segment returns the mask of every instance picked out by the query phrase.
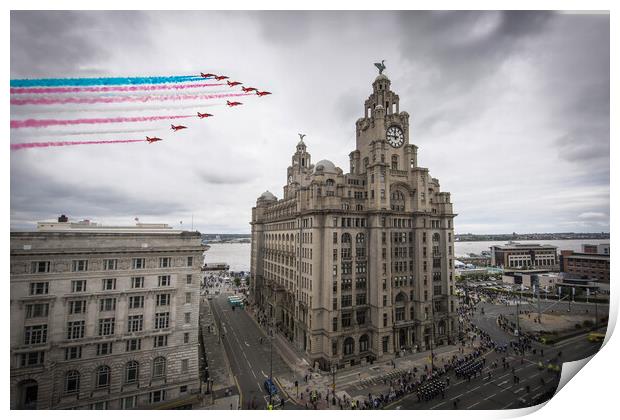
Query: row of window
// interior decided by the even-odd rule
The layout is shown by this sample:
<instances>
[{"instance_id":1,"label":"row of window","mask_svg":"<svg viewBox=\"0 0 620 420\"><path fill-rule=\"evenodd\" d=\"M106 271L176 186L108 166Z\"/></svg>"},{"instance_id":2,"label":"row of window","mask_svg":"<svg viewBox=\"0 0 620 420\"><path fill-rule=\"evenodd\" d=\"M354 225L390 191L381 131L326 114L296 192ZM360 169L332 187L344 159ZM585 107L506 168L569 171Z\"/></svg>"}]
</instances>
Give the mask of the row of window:
<instances>
[{"instance_id":1,"label":"row of window","mask_svg":"<svg viewBox=\"0 0 620 420\"><path fill-rule=\"evenodd\" d=\"M64 392L67 394L77 393L80 391L82 376L78 370L70 370L65 373L64 382ZM112 380L112 372L110 366L103 365L96 368L94 375L94 388L106 388L111 386ZM131 384L139 381L140 371L140 363L134 360L127 362L124 368L122 382L124 384ZM167 369L167 361L165 357L161 356L154 359L151 366L151 378L156 379L165 378ZM182 359L180 373L185 374L189 373L189 359Z\"/></svg>"},{"instance_id":2,"label":"row of window","mask_svg":"<svg viewBox=\"0 0 620 420\"><path fill-rule=\"evenodd\" d=\"M19 353L19 367L28 367L43 364L45 359L45 351L34 351L36 352ZM115 343L109 341L95 344L95 356L106 356L115 353ZM82 357L84 346L73 346L65 348L65 356L66 361L81 359ZM124 352L130 352L142 350L142 341L148 338L135 338L124 341ZM152 337L152 347L157 348L168 347L168 335L157 335ZM183 344L189 344L190 338L190 333L186 332L183 336ZM117 347L116 351L119 351Z\"/></svg>"},{"instance_id":3,"label":"row of window","mask_svg":"<svg viewBox=\"0 0 620 420\"><path fill-rule=\"evenodd\" d=\"M45 295L49 294L49 282L31 282L29 287L30 295ZM85 292L87 289L87 280L71 280L71 292L76 293ZM117 278L107 278L105 279L101 279L101 290L106 291L117 290ZM141 289L145 287L145 278L140 276L130 278L130 289ZM167 287L171 286L171 275L159 275L157 282L157 287ZM192 284L193 279L191 273L186 276L186 284Z\"/></svg>"},{"instance_id":4,"label":"row of window","mask_svg":"<svg viewBox=\"0 0 620 420\"><path fill-rule=\"evenodd\" d=\"M51 261L33 261L31 264L31 273L46 273L50 272L51 266ZM72 260L71 271L76 272L88 271L89 265L89 260L85 259L83 260ZM103 259L103 270L109 271L118 270L118 259ZM131 267L134 269L146 269L145 258L133 258ZM172 267L172 257L160 257L158 266L161 268L167 268ZM186 259L186 266L189 267L193 266L193 256L188 256Z\"/></svg>"}]
</instances>

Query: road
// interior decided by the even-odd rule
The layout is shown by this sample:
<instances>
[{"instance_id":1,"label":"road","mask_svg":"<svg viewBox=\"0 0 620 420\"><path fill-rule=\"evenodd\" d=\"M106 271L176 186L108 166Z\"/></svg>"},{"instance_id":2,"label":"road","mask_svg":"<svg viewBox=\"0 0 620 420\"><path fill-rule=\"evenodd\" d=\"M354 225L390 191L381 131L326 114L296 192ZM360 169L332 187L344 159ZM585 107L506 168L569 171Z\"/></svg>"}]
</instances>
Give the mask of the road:
<instances>
[{"instance_id":1,"label":"road","mask_svg":"<svg viewBox=\"0 0 620 420\"><path fill-rule=\"evenodd\" d=\"M223 337L223 343L241 397L240 402L242 409L249 409L254 401L255 409L265 409L269 399L264 387L264 380L270 376L271 367L273 376L284 375L291 375L292 372L278 354L274 347L271 353L269 339L243 309L237 308L233 311L227 301L227 297L221 294L210 300L216 320L220 326L220 332ZM292 409L296 408L293 402L285 398L285 409ZM282 396L281 389L278 394Z\"/></svg>"}]
</instances>

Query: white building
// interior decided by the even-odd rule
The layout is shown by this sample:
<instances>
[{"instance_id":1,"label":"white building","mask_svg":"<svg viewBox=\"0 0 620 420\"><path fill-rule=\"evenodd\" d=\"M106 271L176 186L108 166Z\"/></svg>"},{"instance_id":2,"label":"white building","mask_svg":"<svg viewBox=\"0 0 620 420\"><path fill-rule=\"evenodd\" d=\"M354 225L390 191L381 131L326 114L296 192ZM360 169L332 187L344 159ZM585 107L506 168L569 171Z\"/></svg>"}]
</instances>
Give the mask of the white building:
<instances>
[{"instance_id":1,"label":"white building","mask_svg":"<svg viewBox=\"0 0 620 420\"><path fill-rule=\"evenodd\" d=\"M116 409L125 408L146 408L160 405L191 404L199 390L198 353L198 306L203 247L199 233L174 230L165 225L139 224L135 226L107 227L88 222L70 223L62 216L59 222L42 222L34 232L11 232L10 310L11 314L11 408L63 409L68 408Z\"/></svg>"}]
</instances>

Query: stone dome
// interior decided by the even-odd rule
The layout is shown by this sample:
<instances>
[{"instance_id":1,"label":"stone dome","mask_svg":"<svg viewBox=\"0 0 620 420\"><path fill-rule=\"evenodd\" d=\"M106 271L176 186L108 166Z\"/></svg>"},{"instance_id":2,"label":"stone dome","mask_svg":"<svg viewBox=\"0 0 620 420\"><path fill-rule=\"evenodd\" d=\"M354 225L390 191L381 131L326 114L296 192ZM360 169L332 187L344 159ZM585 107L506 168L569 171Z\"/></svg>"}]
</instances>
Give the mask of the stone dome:
<instances>
[{"instance_id":1,"label":"stone dome","mask_svg":"<svg viewBox=\"0 0 620 420\"><path fill-rule=\"evenodd\" d=\"M261 194L260 199L269 200L277 200L277 198L269 191L265 191L265 192Z\"/></svg>"},{"instance_id":2,"label":"stone dome","mask_svg":"<svg viewBox=\"0 0 620 420\"><path fill-rule=\"evenodd\" d=\"M375 82L383 80L389 81L389 79L385 74L381 74L376 77Z\"/></svg>"},{"instance_id":3,"label":"stone dome","mask_svg":"<svg viewBox=\"0 0 620 420\"><path fill-rule=\"evenodd\" d=\"M337 171L336 167L333 162L332 162L328 160L319 160L321 161L317 162L314 168L314 172L321 171L325 173L337 173Z\"/></svg>"}]
</instances>

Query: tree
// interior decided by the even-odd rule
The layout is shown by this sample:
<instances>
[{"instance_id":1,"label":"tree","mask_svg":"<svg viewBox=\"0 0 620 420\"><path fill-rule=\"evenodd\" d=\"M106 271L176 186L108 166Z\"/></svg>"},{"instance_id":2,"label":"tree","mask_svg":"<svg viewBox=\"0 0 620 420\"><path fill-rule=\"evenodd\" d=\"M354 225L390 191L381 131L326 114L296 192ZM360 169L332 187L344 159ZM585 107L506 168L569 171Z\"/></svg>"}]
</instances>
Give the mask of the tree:
<instances>
[{"instance_id":1,"label":"tree","mask_svg":"<svg viewBox=\"0 0 620 420\"><path fill-rule=\"evenodd\" d=\"M240 278L239 277L235 277L234 279L234 283L236 287L239 287L241 282Z\"/></svg>"}]
</instances>

